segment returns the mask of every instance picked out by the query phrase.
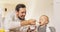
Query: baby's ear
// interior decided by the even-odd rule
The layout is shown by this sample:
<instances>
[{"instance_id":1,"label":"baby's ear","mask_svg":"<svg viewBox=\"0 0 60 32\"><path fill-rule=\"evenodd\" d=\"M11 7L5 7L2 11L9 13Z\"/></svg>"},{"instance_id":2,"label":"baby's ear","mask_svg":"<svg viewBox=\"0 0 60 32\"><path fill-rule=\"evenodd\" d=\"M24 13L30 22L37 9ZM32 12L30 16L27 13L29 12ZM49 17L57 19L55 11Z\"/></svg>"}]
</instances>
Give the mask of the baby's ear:
<instances>
[{"instance_id":1,"label":"baby's ear","mask_svg":"<svg viewBox=\"0 0 60 32\"><path fill-rule=\"evenodd\" d=\"M41 23L39 20L39 25Z\"/></svg>"},{"instance_id":2,"label":"baby's ear","mask_svg":"<svg viewBox=\"0 0 60 32\"><path fill-rule=\"evenodd\" d=\"M50 22L48 21L44 22L47 24Z\"/></svg>"}]
</instances>

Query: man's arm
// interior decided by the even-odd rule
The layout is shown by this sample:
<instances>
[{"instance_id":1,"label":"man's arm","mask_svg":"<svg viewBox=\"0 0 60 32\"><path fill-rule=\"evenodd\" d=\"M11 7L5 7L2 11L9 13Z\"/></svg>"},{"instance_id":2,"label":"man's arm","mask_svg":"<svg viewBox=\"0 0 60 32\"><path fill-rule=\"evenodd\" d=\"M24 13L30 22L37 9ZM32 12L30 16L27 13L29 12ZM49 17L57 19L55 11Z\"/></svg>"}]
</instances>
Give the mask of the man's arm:
<instances>
[{"instance_id":1,"label":"man's arm","mask_svg":"<svg viewBox=\"0 0 60 32\"><path fill-rule=\"evenodd\" d=\"M28 25L35 25L36 24L36 20L32 19L29 20L21 21L21 26Z\"/></svg>"},{"instance_id":2,"label":"man's arm","mask_svg":"<svg viewBox=\"0 0 60 32\"><path fill-rule=\"evenodd\" d=\"M19 22L21 23L21 27L22 26L30 25L30 22L26 20L24 21Z\"/></svg>"}]
</instances>

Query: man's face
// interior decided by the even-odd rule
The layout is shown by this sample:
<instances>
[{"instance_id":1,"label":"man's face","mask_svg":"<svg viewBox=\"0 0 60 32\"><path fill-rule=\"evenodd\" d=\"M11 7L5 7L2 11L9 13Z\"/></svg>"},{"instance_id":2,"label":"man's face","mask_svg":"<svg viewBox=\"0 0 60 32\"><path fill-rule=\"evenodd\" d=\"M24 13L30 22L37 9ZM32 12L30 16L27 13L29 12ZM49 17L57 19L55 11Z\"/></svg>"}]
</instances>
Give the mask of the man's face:
<instances>
[{"instance_id":1,"label":"man's face","mask_svg":"<svg viewBox=\"0 0 60 32\"><path fill-rule=\"evenodd\" d=\"M20 8L18 13L17 11L17 15L20 20L24 20L25 18L26 12L26 8L21 8Z\"/></svg>"},{"instance_id":2,"label":"man's face","mask_svg":"<svg viewBox=\"0 0 60 32\"><path fill-rule=\"evenodd\" d=\"M40 22L41 27L42 25L46 25L46 23L48 23L47 19L48 21L47 17L43 16L41 16L39 20Z\"/></svg>"}]
</instances>

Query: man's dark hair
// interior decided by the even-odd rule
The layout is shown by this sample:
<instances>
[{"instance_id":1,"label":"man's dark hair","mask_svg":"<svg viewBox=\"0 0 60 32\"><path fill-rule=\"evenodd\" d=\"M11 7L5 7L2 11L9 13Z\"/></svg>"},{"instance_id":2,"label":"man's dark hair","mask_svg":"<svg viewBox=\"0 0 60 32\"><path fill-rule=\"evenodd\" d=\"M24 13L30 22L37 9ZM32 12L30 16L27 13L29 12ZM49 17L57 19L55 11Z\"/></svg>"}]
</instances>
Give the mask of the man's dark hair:
<instances>
[{"instance_id":1,"label":"man's dark hair","mask_svg":"<svg viewBox=\"0 0 60 32\"><path fill-rule=\"evenodd\" d=\"M23 4L18 4L15 9L18 13L19 12L19 8L25 8L27 7Z\"/></svg>"}]
</instances>

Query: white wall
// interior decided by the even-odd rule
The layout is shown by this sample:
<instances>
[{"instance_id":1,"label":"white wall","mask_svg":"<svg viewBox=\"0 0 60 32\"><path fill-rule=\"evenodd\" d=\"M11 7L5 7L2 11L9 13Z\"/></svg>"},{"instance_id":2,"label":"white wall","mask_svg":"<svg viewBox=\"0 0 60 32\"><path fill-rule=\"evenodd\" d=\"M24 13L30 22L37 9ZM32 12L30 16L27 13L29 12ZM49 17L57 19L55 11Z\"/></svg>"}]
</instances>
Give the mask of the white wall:
<instances>
[{"instance_id":1,"label":"white wall","mask_svg":"<svg viewBox=\"0 0 60 32\"><path fill-rule=\"evenodd\" d=\"M30 7L28 10L29 13L26 18L29 19L30 18L34 18L38 20L40 16L45 14L45 15L49 16L50 20L51 20L53 13L53 0L34 0L36 1L31 1L29 8ZM30 15L30 16L29 17L29 15Z\"/></svg>"},{"instance_id":2,"label":"white wall","mask_svg":"<svg viewBox=\"0 0 60 32\"><path fill-rule=\"evenodd\" d=\"M60 32L60 0L54 0L54 14L53 19L54 23L53 23L56 29L56 32Z\"/></svg>"}]
</instances>

